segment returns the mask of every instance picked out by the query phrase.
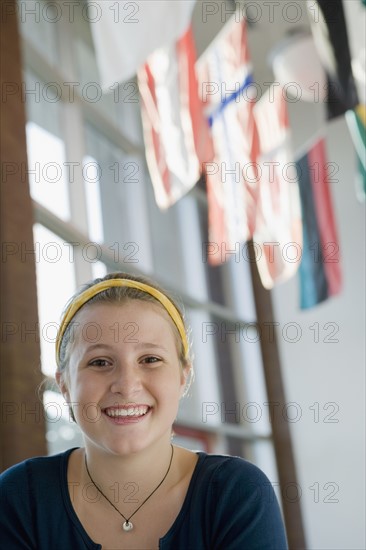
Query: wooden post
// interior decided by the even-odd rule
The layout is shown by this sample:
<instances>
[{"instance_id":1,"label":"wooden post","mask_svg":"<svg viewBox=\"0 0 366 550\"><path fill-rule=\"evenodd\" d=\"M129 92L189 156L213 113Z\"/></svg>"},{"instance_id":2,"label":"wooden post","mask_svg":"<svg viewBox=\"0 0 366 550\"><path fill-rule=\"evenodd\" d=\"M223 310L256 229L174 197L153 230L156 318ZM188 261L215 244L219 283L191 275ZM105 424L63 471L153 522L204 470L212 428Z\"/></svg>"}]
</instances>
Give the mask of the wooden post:
<instances>
[{"instance_id":1,"label":"wooden post","mask_svg":"<svg viewBox=\"0 0 366 550\"><path fill-rule=\"evenodd\" d=\"M268 400L273 405L268 408L272 410L271 421L275 452L280 484L283 490L297 482L296 470L292 446L289 424L284 417L281 412L286 403L284 388L282 378L276 332L262 331L261 348ZM302 550L306 548L305 538L300 503L300 495L297 500L292 494L287 499L285 489L284 492L285 498L282 499L283 510L289 546L290 550ZM270 292L262 287L255 260L255 252L251 241L249 245L252 280L257 316L257 322L260 327L267 326L262 323L273 323L274 319Z\"/></svg>"},{"instance_id":2,"label":"wooden post","mask_svg":"<svg viewBox=\"0 0 366 550\"><path fill-rule=\"evenodd\" d=\"M21 91L22 69L16 0L5 0L1 7L1 118L0 122L1 170L1 205L0 216L1 222L2 252L0 272L1 278L1 362L0 381L1 385L0 466L2 470L28 457L47 453L45 438L45 425L42 406L36 391L42 378L40 367L40 350L38 324L35 264L33 237L33 213L27 174L27 157L25 127L26 122L25 109Z\"/></svg>"}]
</instances>

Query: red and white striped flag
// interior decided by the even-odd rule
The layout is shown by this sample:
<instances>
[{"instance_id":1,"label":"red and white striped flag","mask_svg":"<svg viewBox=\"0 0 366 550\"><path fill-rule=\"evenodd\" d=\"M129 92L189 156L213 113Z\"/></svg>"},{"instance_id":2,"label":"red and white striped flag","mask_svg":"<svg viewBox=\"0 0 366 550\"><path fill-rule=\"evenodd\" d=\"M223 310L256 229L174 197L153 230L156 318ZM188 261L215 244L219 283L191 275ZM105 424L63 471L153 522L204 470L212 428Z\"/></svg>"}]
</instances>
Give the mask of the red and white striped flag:
<instances>
[{"instance_id":1,"label":"red and white striped flag","mask_svg":"<svg viewBox=\"0 0 366 550\"><path fill-rule=\"evenodd\" d=\"M188 192L197 182L201 175L202 163L212 160L212 149L208 124L204 116L202 103L198 94L198 86L195 70L196 54L192 31L190 27L185 35L173 46L156 50L148 59L146 64L138 71L138 80L142 103L141 108L147 161L157 204L162 209L169 207Z\"/></svg>"},{"instance_id":2,"label":"red and white striped flag","mask_svg":"<svg viewBox=\"0 0 366 550\"><path fill-rule=\"evenodd\" d=\"M253 238L255 245L258 269L263 286L268 289L272 288L275 284L286 280L295 274L300 264L302 249L302 228L300 195L296 167L292 154L290 144L290 134L286 102L282 87L278 85L272 85L255 106L254 112L259 134L261 155L259 159L260 175L259 197L256 220L256 227Z\"/></svg>"},{"instance_id":3,"label":"red and white striped flag","mask_svg":"<svg viewBox=\"0 0 366 550\"><path fill-rule=\"evenodd\" d=\"M253 112L254 103L249 92L252 81L252 72L247 43L245 19L238 22L234 16L225 26L219 35L202 56L197 64L202 99L205 105L205 112L210 125L215 155L213 162L206 165L209 227L209 239L217 253L209 254L209 262L214 265L223 262L226 256L222 254L222 247L232 249L252 236L255 225L258 190L258 178L256 161L258 154L258 137Z\"/></svg>"}]
</instances>

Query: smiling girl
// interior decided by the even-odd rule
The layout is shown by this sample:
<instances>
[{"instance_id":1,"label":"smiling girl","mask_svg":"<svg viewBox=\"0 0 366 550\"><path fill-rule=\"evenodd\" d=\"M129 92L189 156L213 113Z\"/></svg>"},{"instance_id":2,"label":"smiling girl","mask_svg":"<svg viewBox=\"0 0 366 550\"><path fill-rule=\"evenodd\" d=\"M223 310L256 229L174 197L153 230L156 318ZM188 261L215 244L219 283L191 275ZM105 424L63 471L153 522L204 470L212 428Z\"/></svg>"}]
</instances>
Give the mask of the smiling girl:
<instances>
[{"instance_id":1,"label":"smiling girl","mask_svg":"<svg viewBox=\"0 0 366 550\"><path fill-rule=\"evenodd\" d=\"M2 507L0 527L4 549L89 549L254 550L284 550L287 546L278 504L269 481L258 468L241 458L192 452L172 444L172 426L178 411L179 401L186 391L192 370L187 333L182 313L176 303L153 282L123 273L114 273L90 283L71 300L64 313L56 343L57 382L75 420L83 433L84 446L53 456L30 459L7 470L1 477Z\"/></svg>"}]
</instances>

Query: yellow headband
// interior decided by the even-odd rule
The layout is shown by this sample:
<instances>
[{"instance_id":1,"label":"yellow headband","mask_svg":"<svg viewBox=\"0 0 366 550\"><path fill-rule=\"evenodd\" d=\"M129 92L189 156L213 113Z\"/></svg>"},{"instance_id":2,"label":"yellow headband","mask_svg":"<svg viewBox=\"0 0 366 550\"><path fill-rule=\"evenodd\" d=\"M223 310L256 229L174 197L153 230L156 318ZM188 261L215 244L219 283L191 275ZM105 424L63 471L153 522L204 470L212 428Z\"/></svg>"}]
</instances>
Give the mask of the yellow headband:
<instances>
[{"instance_id":1,"label":"yellow headband","mask_svg":"<svg viewBox=\"0 0 366 550\"><path fill-rule=\"evenodd\" d=\"M172 319L176 326L182 339L185 356L188 355L189 346L182 318L177 309L167 296L157 289L149 285L136 281L128 279L109 279L96 284L83 292L73 301L67 309L62 320L56 339L56 361L59 366L59 355L62 338L70 322L80 308L87 302L96 295L111 287L128 287L138 289L151 295L159 301L164 307Z\"/></svg>"}]
</instances>

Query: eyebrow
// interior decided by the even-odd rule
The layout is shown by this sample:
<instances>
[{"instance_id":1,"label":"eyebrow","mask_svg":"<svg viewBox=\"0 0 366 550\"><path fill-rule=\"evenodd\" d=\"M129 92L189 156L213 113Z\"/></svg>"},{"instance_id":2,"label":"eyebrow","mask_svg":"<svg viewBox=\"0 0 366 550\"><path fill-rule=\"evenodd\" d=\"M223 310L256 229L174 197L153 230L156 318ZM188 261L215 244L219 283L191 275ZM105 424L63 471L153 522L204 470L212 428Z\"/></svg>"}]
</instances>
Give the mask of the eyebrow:
<instances>
[{"instance_id":1,"label":"eyebrow","mask_svg":"<svg viewBox=\"0 0 366 550\"><path fill-rule=\"evenodd\" d=\"M136 347L139 348L143 349L150 348L162 349L166 351L168 350L163 346L158 344L156 344L147 342L145 343L143 342L139 342Z\"/></svg>"},{"instance_id":2,"label":"eyebrow","mask_svg":"<svg viewBox=\"0 0 366 550\"><path fill-rule=\"evenodd\" d=\"M136 348L141 349L149 349L147 348L161 349L165 351L168 351L164 346L152 343L146 342L138 342L136 346ZM113 349L115 347L108 344L100 343L96 343L87 347L87 351L93 350L98 348L102 348ZM131 341L126 343L135 343Z\"/></svg>"}]
</instances>

